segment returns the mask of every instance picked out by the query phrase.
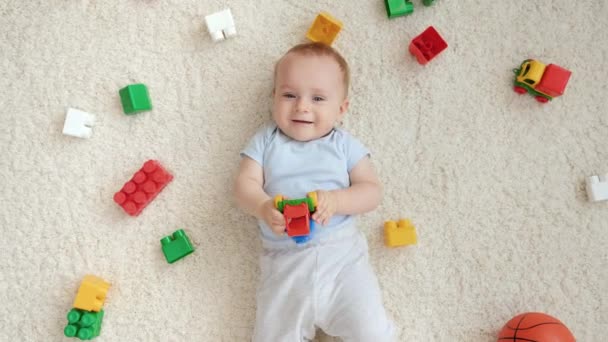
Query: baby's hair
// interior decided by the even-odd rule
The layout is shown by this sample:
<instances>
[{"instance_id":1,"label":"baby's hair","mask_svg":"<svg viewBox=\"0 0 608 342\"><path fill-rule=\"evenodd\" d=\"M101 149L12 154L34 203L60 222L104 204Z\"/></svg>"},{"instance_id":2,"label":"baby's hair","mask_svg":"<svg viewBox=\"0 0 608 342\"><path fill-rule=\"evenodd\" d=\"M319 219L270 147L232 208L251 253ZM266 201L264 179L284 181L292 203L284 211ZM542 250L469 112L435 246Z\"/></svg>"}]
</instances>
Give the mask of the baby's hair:
<instances>
[{"instance_id":1,"label":"baby's hair","mask_svg":"<svg viewBox=\"0 0 608 342\"><path fill-rule=\"evenodd\" d=\"M290 49L276 62L274 70L274 78L276 81L276 78L278 67L282 60L290 53L308 56L328 56L334 59L338 64L343 74L343 81L345 92L345 96L347 98L350 80L350 73L348 64L342 55L336 50L330 46L319 42L315 42L311 43L303 43L295 46Z\"/></svg>"}]
</instances>

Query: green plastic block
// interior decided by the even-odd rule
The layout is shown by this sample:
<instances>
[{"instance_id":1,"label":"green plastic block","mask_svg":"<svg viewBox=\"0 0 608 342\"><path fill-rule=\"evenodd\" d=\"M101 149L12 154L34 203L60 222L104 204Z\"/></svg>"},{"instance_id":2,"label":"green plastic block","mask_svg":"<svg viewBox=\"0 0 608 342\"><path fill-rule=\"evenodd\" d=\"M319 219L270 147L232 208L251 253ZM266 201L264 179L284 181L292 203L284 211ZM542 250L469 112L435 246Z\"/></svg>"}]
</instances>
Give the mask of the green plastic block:
<instances>
[{"instance_id":1,"label":"green plastic block","mask_svg":"<svg viewBox=\"0 0 608 342\"><path fill-rule=\"evenodd\" d=\"M67 314L68 324L64 329L64 335L67 337L76 337L82 340L90 340L99 335L104 314L104 311L94 312L87 311L74 308Z\"/></svg>"},{"instance_id":2,"label":"green plastic block","mask_svg":"<svg viewBox=\"0 0 608 342\"><path fill-rule=\"evenodd\" d=\"M189 239L183 230L184 229L179 229L172 234L161 239L162 250L168 263L172 263L179 260L184 257L190 254L195 250Z\"/></svg>"},{"instance_id":3,"label":"green plastic block","mask_svg":"<svg viewBox=\"0 0 608 342\"><path fill-rule=\"evenodd\" d=\"M431 6L434 2L436 0L422 0L423 4L423 5L427 6Z\"/></svg>"},{"instance_id":4,"label":"green plastic block","mask_svg":"<svg viewBox=\"0 0 608 342\"><path fill-rule=\"evenodd\" d=\"M385 0L385 3L388 17L391 18L408 15L414 12L414 5L408 0Z\"/></svg>"},{"instance_id":5,"label":"green plastic block","mask_svg":"<svg viewBox=\"0 0 608 342\"><path fill-rule=\"evenodd\" d=\"M144 84L133 84L127 86L119 91L120 96L123 109L125 114L129 115L144 111L152 110L152 105L150 99L147 88Z\"/></svg>"},{"instance_id":6,"label":"green plastic block","mask_svg":"<svg viewBox=\"0 0 608 342\"><path fill-rule=\"evenodd\" d=\"M312 199L307 197L308 198L293 199L289 199L283 200L278 203L278 207L277 209L282 213L286 205L295 206L296 206L302 203L306 203L310 212L312 213L316 210L315 209Z\"/></svg>"}]
</instances>

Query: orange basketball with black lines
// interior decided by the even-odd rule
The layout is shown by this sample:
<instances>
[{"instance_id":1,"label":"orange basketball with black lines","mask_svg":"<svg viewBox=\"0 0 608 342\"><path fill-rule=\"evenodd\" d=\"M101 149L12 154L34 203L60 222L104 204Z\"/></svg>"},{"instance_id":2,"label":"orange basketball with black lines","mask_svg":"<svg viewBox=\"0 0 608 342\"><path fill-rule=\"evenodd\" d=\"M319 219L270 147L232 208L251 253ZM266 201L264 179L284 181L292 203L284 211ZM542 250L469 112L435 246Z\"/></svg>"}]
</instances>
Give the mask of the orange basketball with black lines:
<instances>
[{"instance_id":1,"label":"orange basketball with black lines","mask_svg":"<svg viewBox=\"0 0 608 342\"><path fill-rule=\"evenodd\" d=\"M559 320L547 314L535 312L528 312L516 316L509 321L501 330L498 337L498 342L576 342L574 337L567 327Z\"/></svg>"}]
</instances>

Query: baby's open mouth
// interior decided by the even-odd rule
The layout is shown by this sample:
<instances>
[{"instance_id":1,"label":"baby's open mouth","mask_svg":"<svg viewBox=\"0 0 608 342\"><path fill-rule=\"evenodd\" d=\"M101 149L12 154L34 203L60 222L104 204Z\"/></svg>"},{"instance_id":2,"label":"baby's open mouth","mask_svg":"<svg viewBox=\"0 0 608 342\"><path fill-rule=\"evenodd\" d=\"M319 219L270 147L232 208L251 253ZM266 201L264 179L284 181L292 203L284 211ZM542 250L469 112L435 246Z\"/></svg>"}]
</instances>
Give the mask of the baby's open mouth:
<instances>
[{"instance_id":1,"label":"baby's open mouth","mask_svg":"<svg viewBox=\"0 0 608 342\"><path fill-rule=\"evenodd\" d=\"M291 120L296 123L307 124L311 124L314 122L303 120Z\"/></svg>"}]
</instances>

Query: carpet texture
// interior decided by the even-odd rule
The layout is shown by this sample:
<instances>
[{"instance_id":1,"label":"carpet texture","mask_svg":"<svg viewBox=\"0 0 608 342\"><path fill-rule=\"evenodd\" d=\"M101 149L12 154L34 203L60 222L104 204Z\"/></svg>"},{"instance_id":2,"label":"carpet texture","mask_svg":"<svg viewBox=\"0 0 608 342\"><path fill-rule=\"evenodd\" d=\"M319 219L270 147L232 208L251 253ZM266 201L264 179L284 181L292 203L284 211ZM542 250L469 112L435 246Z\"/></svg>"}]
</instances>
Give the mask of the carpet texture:
<instances>
[{"instance_id":1,"label":"carpet texture","mask_svg":"<svg viewBox=\"0 0 608 342\"><path fill-rule=\"evenodd\" d=\"M380 207L358 220L369 241L371 260L379 278L388 312L397 324L399 341L494 341L503 324L521 311L546 311L564 322L580 341L605 341L608 337L608 202L589 203L584 188L584 177L608 172L608 34L608 7L604 1L539 0L535 1L438 1L430 8L415 0L413 15L389 20L382 0L352 1L87 0L3 1L0 5L0 141L1 225L5 243L0 244L0 341L60 341L79 284L84 274L94 274L111 282L99 341L248 341L254 324L257 257L261 249L254 220L237 209L231 194L241 148L269 116L273 62L292 45L305 41L305 33L318 11L327 11L345 23L334 46L345 55L352 69L351 106L343 126L373 150L373 160L386 190ZM528 57L557 64L573 72L564 96L544 105L512 91L513 69ZM147 159L157 159L176 177L138 218L127 216L112 200L113 195ZM427 66L420 66L407 51L410 40L433 24L450 46ZM411 248L389 249L383 246L382 221L408 216L417 227L419 243ZM131 83L146 83L155 109L133 116L123 115L117 90ZM158 240L183 227L198 248L194 253L172 265L165 263ZM204 26L204 16L231 7L239 36L215 45ZM90 139L69 138L61 133L69 106L94 114L97 121ZM277 317L278 324L290 317ZM334 340L320 334L320 340Z\"/></svg>"}]
</instances>

